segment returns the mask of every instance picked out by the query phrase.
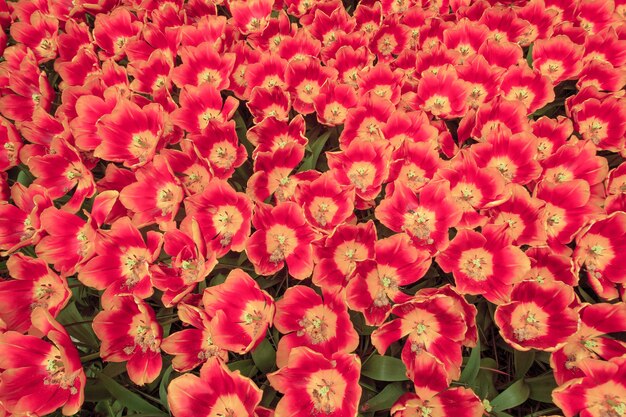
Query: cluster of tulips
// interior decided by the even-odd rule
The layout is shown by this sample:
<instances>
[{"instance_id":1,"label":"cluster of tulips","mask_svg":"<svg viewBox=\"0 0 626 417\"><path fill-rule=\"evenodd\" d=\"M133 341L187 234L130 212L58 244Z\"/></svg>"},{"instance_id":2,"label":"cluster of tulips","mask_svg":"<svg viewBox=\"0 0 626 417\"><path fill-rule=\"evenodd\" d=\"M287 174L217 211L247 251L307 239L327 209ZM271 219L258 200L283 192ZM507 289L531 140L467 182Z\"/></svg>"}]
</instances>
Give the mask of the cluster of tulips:
<instances>
[{"instance_id":1,"label":"cluster of tulips","mask_svg":"<svg viewBox=\"0 0 626 417\"><path fill-rule=\"evenodd\" d=\"M0 417L36 417L52 414L117 417L133 412L149 416L300 417L467 417L554 414L589 417L626 416L626 136L626 0L96 0L0 0ZM528 386L533 377L552 385L543 397Z\"/></svg>"}]
</instances>

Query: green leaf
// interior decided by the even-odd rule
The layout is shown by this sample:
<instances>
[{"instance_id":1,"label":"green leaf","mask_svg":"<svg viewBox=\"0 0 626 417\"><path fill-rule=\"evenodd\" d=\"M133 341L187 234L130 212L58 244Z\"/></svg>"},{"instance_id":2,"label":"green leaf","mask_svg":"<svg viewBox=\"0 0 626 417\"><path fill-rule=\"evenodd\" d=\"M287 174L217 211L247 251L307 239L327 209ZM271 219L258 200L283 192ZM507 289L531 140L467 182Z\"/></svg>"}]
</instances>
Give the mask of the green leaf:
<instances>
[{"instance_id":1,"label":"green leaf","mask_svg":"<svg viewBox=\"0 0 626 417\"><path fill-rule=\"evenodd\" d=\"M255 366L252 360L250 359L246 359L242 360L233 362L229 362L227 365L230 370L233 371L239 370L240 371L242 375L246 375L250 374Z\"/></svg>"},{"instance_id":2,"label":"green leaf","mask_svg":"<svg viewBox=\"0 0 626 417\"><path fill-rule=\"evenodd\" d=\"M247 138L247 130L246 124L244 120L239 111L237 111L233 116L233 120L235 120L236 126L236 132L240 143L244 145L249 156L253 153L254 147Z\"/></svg>"},{"instance_id":3,"label":"green leaf","mask_svg":"<svg viewBox=\"0 0 626 417\"><path fill-rule=\"evenodd\" d=\"M85 385L85 401L92 402L97 402L106 400L111 398L111 394L98 380L88 379Z\"/></svg>"},{"instance_id":4,"label":"green leaf","mask_svg":"<svg viewBox=\"0 0 626 417\"><path fill-rule=\"evenodd\" d=\"M486 358L482 358L480 362L480 369L477 376L471 386L474 391L481 398L492 399L498 394L494 384L494 373L491 369L497 369L497 364L493 358Z\"/></svg>"},{"instance_id":5,"label":"green leaf","mask_svg":"<svg viewBox=\"0 0 626 417\"><path fill-rule=\"evenodd\" d=\"M240 266L242 266L244 262L248 259L246 254L245 252L241 252L237 261L237 265Z\"/></svg>"},{"instance_id":6,"label":"green leaf","mask_svg":"<svg viewBox=\"0 0 626 417\"><path fill-rule=\"evenodd\" d=\"M480 368L480 342L478 339L477 346L473 348L469 357L468 361L463 370L460 377L459 382L470 384L475 380L478 375Z\"/></svg>"},{"instance_id":7,"label":"green leaf","mask_svg":"<svg viewBox=\"0 0 626 417\"><path fill-rule=\"evenodd\" d=\"M74 302L72 302L65 307L59 314L57 317L58 322L65 326L70 335L79 341L96 350L99 346L99 342L94 333L90 321L86 322L86 320L79 312ZM80 324L72 324L74 323L82 323Z\"/></svg>"},{"instance_id":8,"label":"green leaf","mask_svg":"<svg viewBox=\"0 0 626 417\"><path fill-rule=\"evenodd\" d=\"M33 179L26 174L25 173L24 171L20 171L17 176L17 182L27 187L33 182Z\"/></svg>"},{"instance_id":9,"label":"green leaf","mask_svg":"<svg viewBox=\"0 0 626 417\"><path fill-rule=\"evenodd\" d=\"M277 394L276 390L270 387L265 387L263 390L263 394L261 402L261 405L265 407L270 407L274 399L276 398Z\"/></svg>"},{"instance_id":10,"label":"green leaf","mask_svg":"<svg viewBox=\"0 0 626 417\"><path fill-rule=\"evenodd\" d=\"M525 402L529 398L530 388L522 378L511 385L497 396L491 402L494 411L503 411L517 406Z\"/></svg>"},{"instance_id":11,"label":"green leaf","mask_svg":"<svg viewBox=\"0 0 626 417\"><path fill-rule=\"evenodd\" d=\"M524 377L533 364L535 359L535 351L519 351L515 350L514 353L515 375L515 379L520 379Z\"/></svg>"},{"instance_id":12,"label":"green leaf","mask_svg":"<svg viewBox=\"0 0 626 417\"><path fill-rule=\"evenodd\" d=\"M361 406L361 412L375 412L390 409L400 396L406 392L401 381L386 385L380 393L370 399Z\"/></svg>"},{"instance_id":13,"label":"green leaf","mask_svg":"<svg viewBox=\"0 0 626 417\"><path fill-rule=\"evenodd\" d=\"M408 380L406 373L406 368L403 362L399 359L387 356L373 355L366 362L362 367L361 374L378 381L386 381L390 382L395 381L404 381Z\"/></svg>"},{"instance_id":14,"label":"green leaf","mask_svg":"<svg viewBox=\"0 0 626 417\"><path fill-rule=\"evenodd\" d=\"M151 404L140 396L127 389L105 374L103 373L99 373L98 378L104 386L111 394L115 398L123 405L130 410L135 411L140 413L144 413L156 416L167 416L169 415Z\"/></svg>"},{"instance_id":15,"label":"green leaf","mask_svg":"<svg viewBox=\"0 0 626 417\"><path fill-rule=\"evenodd\" d=\"M536 351L535 356L535 361L538 362L544 363L544 364L548 365L550 364L550 360L551 354L548 352L540 351Z\"/></svg>"},{"instance_id":16,"label":"green leaf","mask_svg":"<svg viewBox=\"0 0 626 417\"><path fill-rule=\"evenodd\" d=\"M224 283L226 279L226 275L219 273L221 274L218 274L212 278L209 285L212 286L214 286L219 285Z\"/></svg>"},{"instance_id":17,"label":"green leaf","mask_svg":"<svg viewBox=\"0 0 626 417\"><path fill-rule=\"evenodd\" d=\"M376 387L374 382L370 383L367 382L363 380L361 380L360 379L359 384L362 388L375 394L378 393L378 389Z\"/></svg>"},{"instance_id":18,"label":"green leaf","mask_svg":"<svg viewBox=\"0 0 626 417\"><path fill-rule=\"evenodd\" d=\"M594 304L596 303L596 300L583 289L579 287L577 287L577 288L581 295L584 300L585 301L589 303Z\"/></svg>"},{"instance_id":19,"label":"green leaf","mask_svg":"<svg viewBox=\"0 0 626 417\"><path fill-rule=\"evenodd\" d=\"M541 410L528 414L523 417L538 417L550 415L556 413L562 412L560 408L556 407L552 407L545 409Z\"/></svg>"},{"instance_id":20,"label":"green leaf","mask_svg":"<svg viewBox=\"0 0 626 417\"><path fill-rule=\"evenodd\" d=\"M167 399L167 389L169 382L170 376L173 370L171 364L164 372L160 382L159 389L159 398L161 402L168 412L170 411L169 406Z\"/></svg>"},{"instance_id":21,"label":"green leaf","mask_svg":"<svg viewBox=\"0 0 626 417\"><path fill-rule=\"evenodd\" d=\"M20 170L17 176L17 182L18 182L24 186L27 187L34 181L34 177L27 166L23 164L20 164L19 167Z\"/></svg>"},{"instance_id":22,"label":"green leaf","mask_svg":"<svg viewBox=\"0 0 626 417\"><path fill-rule=\"evenodd\" d=\"M261 276L256 279L256 280L259 285L261 289L266 289L271 287L285 280L286 279L282 276L277 276L271 279L268 279L268 277Z\"/></svg>"},{"instance_id":23,"label":"green leaf","mask_svg":"<svg viewBox=\"0 0 626 417\"><path fill-rule=\"evenodd\" d=\"M98 414L107 417L121 417L123 412L124 408L118 401L101 401L96 404L95 410Z\"/></svg>"},{"instance_id":24,"label":"green leaf","mask_svg":"<svg viewBox=\"0 0 626 417\"><path fill-rule=\"evenodd\" d=\"M530 393L529 397L533 400L545 403L553 403L552 398L552 392L557 386L556 382L552 373L551 373L537 377L527 379L526 382L530 389Z\"/></svg>"},{"instance_id":25,"label":"green leaf","mask_svg":"<svg viewBox=\"0 0 626 417\"><path fill-rule=\"evenodd\" d=\"M126 365L125 363L113 362L109 362L102 371L103 373L112 378L116 377L116 376L120 375L126 371Z\"/></svg>"},{"instance_id":26,"label":"green leaf","mask_svg":"<svg viewBox=\"0 0 626 417\"><path fill-rule=\"evenodd\" d=\"M531 44L529 47L527 54L526 60L530 68L533 68L533 59L532 55L534 44Z\"/></svg>"},{"instance_id":27,"label":"green leaf","mask_svg":"<svg viewBox=\"0 0 626 417\"><path fill-rule=\"evenodd\" d=\"M266 337L259 345L251 354L255 365L263 372L266 373L270 372L274 367L276 359L276 352L271 344Z\"/></svg>"},{"instance_id":28,"label":"green leaf","mask_svg":"<svg viewBox=\"0 0 626 417\"><path fill-rule=\"evenodd\" d=\"M312 152L312 154L306 158L298 170L300 172L313 169L317 166L317 162L322 151L326 143L329 138L332 131L329 129L321 135L310 144Z\"/></svg>"}]
</instances>

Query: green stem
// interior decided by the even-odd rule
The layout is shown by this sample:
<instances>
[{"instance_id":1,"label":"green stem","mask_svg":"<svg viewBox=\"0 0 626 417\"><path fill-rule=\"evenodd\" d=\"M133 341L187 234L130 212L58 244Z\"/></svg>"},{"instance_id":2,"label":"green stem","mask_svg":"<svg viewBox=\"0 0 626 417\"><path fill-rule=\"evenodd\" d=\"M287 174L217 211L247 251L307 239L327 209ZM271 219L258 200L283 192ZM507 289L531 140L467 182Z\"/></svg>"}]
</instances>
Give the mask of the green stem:
<instances>
[{"instance_id":1,"label":"green stem","mask_svg":"<svg viewBox=\"0 0 626 417\"><path fill-rule=\"evenodd\" d=\"M164 321L160 321L158 322L162 325L160 326L166 326L164 325L175 323L181 320L177 317L173 318L171 318Z\"/></svg>"},{"instance_id":2,"label":"green stem","mask_svg":"<svg viewBox=\"0 0 626 417\"><path fill-rule=\"evenodd\" d=\"M216 268L220 268L232 270L233 269L241 269L245 271L254 272L254 268L243 265L236 265L227 263L223 263L221 260L215 267Z\"/></svg>"},{"instance_id":3,"label":"green stem","mask_svg":"<svg viewBox=\"0 0 626 417\"><path fill-rule=\"evenodd\" d=\"M79 325L88 324L93 322L93 319L89 319L91 320L80 321L67 324L63 325L65 328L74 326Z\"/></svg>"},{"instance_id":4,"label":"green stem","mask_svg":"<svg viewBox=\"0 0 626 417\"><path fill-rule=\"evenodd\" d=\"M96 352L91 354L83 356L80 358L83 363L87 362L100 358L100 353L98 352Z\"/></svg>"}]
</instances>

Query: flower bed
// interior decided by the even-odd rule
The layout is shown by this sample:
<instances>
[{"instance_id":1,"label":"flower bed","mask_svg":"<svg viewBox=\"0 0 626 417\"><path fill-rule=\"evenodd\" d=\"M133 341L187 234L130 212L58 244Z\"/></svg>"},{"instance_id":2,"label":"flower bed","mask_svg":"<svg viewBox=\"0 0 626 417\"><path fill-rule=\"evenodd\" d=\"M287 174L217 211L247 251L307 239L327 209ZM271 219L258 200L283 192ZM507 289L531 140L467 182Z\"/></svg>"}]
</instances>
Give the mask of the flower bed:
<instances>
[{"instance_id":1,"label":"flower bed","mask_svg":"<svg viewBox=\"0 0 626 417\"><path fill-rule=\"evenodd\" d=\"M1 0L0 11L0 253L0 416L67 416L374 417L586 416L615 417L626 415L626 147L626 0L384 0L380 1L232 0Z\"/></svg>"}]
</instances>

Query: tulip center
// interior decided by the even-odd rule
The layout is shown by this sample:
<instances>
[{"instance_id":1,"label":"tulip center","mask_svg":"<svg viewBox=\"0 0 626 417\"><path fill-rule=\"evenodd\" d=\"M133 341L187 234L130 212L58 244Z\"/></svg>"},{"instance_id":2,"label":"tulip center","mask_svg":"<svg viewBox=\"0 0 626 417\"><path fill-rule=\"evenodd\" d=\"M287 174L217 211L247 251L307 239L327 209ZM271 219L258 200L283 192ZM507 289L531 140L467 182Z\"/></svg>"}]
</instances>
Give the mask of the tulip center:
<instances>
[{"instance_id":1,"label":"tulip center","mask_svg":"<svg viewBox=\"0 0 626 417\"><path fill-rule=\"evenodd\" d=\"M260 19L256 18L252 18L249 23L248 25L248 29L251 31L256 31L260 29L261 25L261 23Z\"/></svg>"},{"instance_id":2,"label":"tulip center","mask_svg":"<svg viewBox=\"0 0 626 417\"><path fill-rule=\"evenodd\" d=\"M375 297L373 301L374 306L378 307L382 307L386 306L390 304L390 299L398 290L398 285L396 279L394 279L393 275L381 274L378 279L378 290Z\"/></svg>"},{"instance_id":3,"label":"tulip center","mask_svg":"<svg viewBox=\"0 0 626 417\"><path fill-rule=\"evenodd\" d=\"M38 307L48 308L51 302L53 305L58 299L58 297L55 297L56 294L53 282L40 282L35 286L33 294L34 298L34 302L30 306L31 309ZM50 281L50 277L49 276L42 278L46 281Z\"/></svg>"},{"instance_id":4,"label":"tulip center","mask_svg":"<svg viewBox=\"0 0 626 417\"><path fill-rule=\"evenodd\" d=\"M538 321L533 313L528 313L527 317L526 318L526 322L530 324L537 323Z\"/></svg>"},{"instance_id":5,"label":"tulip center","mask_svg":"<svg viewBox=\"0 0 626 417\"><path fill-rule=\"evenodd\" d=\"M149 265L144 253L140 253L142 249L136 248L132 248L128 250L129 253L123 257L122 262L123 275L126 275L125 286L130 289L131 289L144 277L149 274Z\"/></svg>"},{"instance_id":6,"label":"tulip center","mask_svg":"<svg viewBox=\"0 0 626 417\"><path fill-rule=\"evenodd\" d=\"M299 337L306 334L313 345L325 342L329 339L328 330L328 326L324 319L324 317L317 314L313 314L307 313L297 324L302 328L296 332Z\"/></svg>"},{"instance_id":7,"label":"tulip center","mask_svg":"<svg viewBox=\"0 0 626 417\"><path fill-rule=\"evenodd\" d=\"M483 90L481 87L477 86L473 88L470 95L475 101L483 95Z\"/></svg>"},{"instance_id":8,"label":"tulip center","mask_svg":"<svg viewBox=\"0 0 626 417\"><path fill-rule=\"evenodd\" d=\"M161 215L164 216L169 213L173 212L178 202L178 198L180 195L180 191L177 187L175 188L172 184L168 184L168 185L160 189L157 194L157 200L156 205L161 211Z\"/></svg>"},{"instance_id":9,"label":"tulip center","mask_svg":"<svg viewBox=\"0 0 626 417\"><path fill-rule=\"evenodd\" d=\"M42 50L46 51L52 48L52 43L51 41L47 39L43 39L40 43L39 46Z\"/></svg>"},{"instance_id":10,"label":"tulip center","mask_svg":"<svg viewBox=\"0 0 626 417\"><path fill-rule=\"evenodd\" d=\"M382 98L384 98L391 95L391 92L389 88L387 87L381 87L374 90L374 94Z\"/></svg>"},{"instance_id":11,"label":"tulip center","mask_svg":"<svg viewBox=\"0 0 626 417\"><path fill-rule=\"evenodd\" d=\"M65 366L60 353L55 347L52 353L54 356L46 360L45 364L45 368L47 375L44 379L44 385L57 385L62 389L69 389L72 396L78 392L74 385L75 377L66 374Z\"/></svg>"},{"instance_id":12,"label":"tulip center","mask_svg":"<svg viewBox=\"0 0 626 417\"><path fill-rule=\"evenodd\" d=\"M209 157L209 161L214 164L218 167L224 169L230 169L235 161L237 155L236 150L233 145L226 141L221 141L223 142L218 143L211 149Z\"/></svg>"},{"instance_id":13,"label":"tulip center","mask_svg":"<svg viewBox=\"0 0 626 417\"><path fill-rule=\"evenodd\" d=\"M604 249L602 246L598 245L594 245L589 249L592 254L597 256L601 255Z\"/></svg>"},{"instance_id":14,"label":"tulip center","mask_svg":"<svg viewBox=\"0 0 626 417\"><path fill-rule=\"evenodd\" d=\"M346 113L346 108L336 102L332 102L334 103L328 105L324 111L324 117L328 122L333 123L341 123L345 119Z\"/></svg>"},{"instance_id":15,"label":"tulip center","mask_svg":"<svg viewBox=\"0 0 626 417\"><path fill-rule=\"evenodd\" d=\"M626 414L626 403L622 402L620 402L612 406L613 410L620 416L622 416Z\"/></svg>"},{"instance_id":16,"label":"tulip center","mask_svg":"<svg viewBox=\"0 0 626 417\"><path fill-rule=\"evenodd\" d=\"M181 262L182 276L183 281L188 285L192 284L205 277L200 275L202 265L200 260L192 260L185 260Z\"/></svg>"},{"instance_id":17,"label":"tulip center","mask_svg":"<svg viewBox=\"0 0 626 417\"><path fill-rule=\"evenodd\" d=\"M139 324L136 328L134 339L134 343L132 346L128 346L123 349L124 353L131 355L138 346L144 354L148 351L156 352L160 352L160 347L159 349L160 342L150 327L144 324Z\"/></svg>"},{"instance_id":18,"label":"tulip center","mask_svg":"<svg viewBox=\"0 0 626 417\"><path fill-rule=\"evenodd\" d=\"M127 40L125 37L121 36L122 37L118 37L114 43L114 47L116 52L118 52L123 48L127 41Z\"/></svg>"},{"instance_id":19,"label":"tulip center","mask_svg":"<svg viewBox=\"0 0 626 417\"><path fill-rule=\"evenodd\" d=\"M82 174L80 170L72 164L69 169L70 170L66 171L65 175L68 180L73 180L76 178L81 178Z\"/></svg>"},{"instance_id":20,"label":"tulip center","mask_svg":"<svg viewBox=\"0 0 626 417\"><path fill-rule=\"evenodd\" d=\"M432 408L425 406L420 406L420 410L422 417L430 417L433 410Z\"/></svg>"},{"instance_id":21,"label":"tulip center","mask_svg":"<svg viewBox=\"0 0 626 417\"><path fill-rule=\"evenodd\" d=\"M85 232L81 231L76 236L76 240L78 240L80 242L86 242L88 238L87 239L87 235Z\"/></svg>"},{"instance_id":22,"label":"tulip center","mask_svg":"<svg viewBox=\"0 0 626 417\"><path fill-rule=\"evenodd\" d=\"M215 119L219 116L219 110L209 109L200 114L200 122L199 124L202 129L206 128L211 121Z\"/></svg>"},{"instance_id":23,"label":"tulip center","mask_svg":"<svg viewBox=\"0 0 626 417\"><path fill-rule=\"evenodd\" d=\"M454 197L464 210L465 211L470 211L479 206L483 198L482 194L475 184L467 182L462 182L452 189L452 193Z\"/></svg>"},{"instance_id":24,"label":"tulip center","mask_svg":"<svg viewBox=\"0 0 626 417\"><path fill-rule=\"evenodd\" d=\"M32 223L30 217L28 217L24 220L23 225L23 231L21 237L21 241L23 241L31 238L36 232L35 228L32 225Z\"/></svg>"},{"instance_id":25,"label":"tulip center","mask_svg":"<svg viewBox=\"0 0 626 417\"><path fill-rule=\"evenodd\" d=\"M401 168L401 172L399 177L404 176L406 179L407 185L414 191L422 184L427 182L426 173L424 170L414 164L406 164Z\"/></svg>"},{"instance_id":26,"label":"tulip center","mask_svg":"<svg viewBox=\"0 0 626 417\"><path fill-rule=\"evenodd\" d=\"M262 320L263 318L261 314L261 313L256 310L251 311L253 312L246 312L244 315L244 323L248 325L249 325Z\"/></svg>"},{"instance_id":27,"label":"tulip center","mask_svg":"<svg viewBox=\"0 0 626 417\"><path fill-rule=\"evenodd\" d=\"M588 339L583 342L584 347L589 350L592 350L598 347L598 342L592 339Z\"/></svg>"},{"instance_id":28,"label":"tulip center","mask_svg":"<svg viewBox=\"0 0 626 417\"><path fill-rule=\"evenodd\" d=\"M348 177L358 190L365 192L369 186L373 184L375 175L375 170L373 166L369 163L365 162L356 162L351 168L348 173Z\"/></svg>"},{"instance_id":29,"label":"tulip center","mask_svg":"<svg viewBox=\"0 0 626 417\"><path fill-rule=\"evenodd\" d=\"M550 227L551 226L559 225L561 221L561 216L555 214L549 217L548 216L547 223Z\"/></svg>"},{"instance_id":30,"label":"tulip center","mask_svg":"<svg viewBox=\"0 0 626 417\"><path fill-rule=\"evenodd\" d=\"M231 242L234 235L238 230L243 222L243 218L236 206L221 206L213 216L212 221L217 234L221 237L220 244L224 247L228 246Z\"/></svg>"},{"instance_id":31,"label":"tulip center","mask_svg":"<svg viewBox=\"0 0 626 417\"><path fill-rule=\"evenodd\" d=\"M158 140L151 132L146 131L132 134L132 140L131 145L129 148L130 153L142 162L146 161L146 155L155 145Z\"/></svg>"},{"instance_id":32,"label":"tulip center","mask_svg":"<svg viewBox=\"0 0 626 417\"><path fill-rule=\"evenodd\" d=\"M591 414L603 417L622 417L626 415L626 402L623 401L623 396L616 393L606 394L607 391L599 392L600 387L596 387L593 392L597 396L592 396L592 393L587 394L589 399L593 398L595 400L588 401L588 409ZM609 386L608 387L604 384L600 386L607 390L614 389L621 391L620 389Z\"/></svg>"},{"instance_id":33,"label":"tulip center","mask_svg":"<svg viewBox=\"0 0 626 417\"><path fill-rule=\"evenodd\" d=\"M38 306L42 306L47 307L50 299L55 293L53 286L53 284L48 282L49 283L40 283L36 288L35 292L35 296L38 300L38 302L33 304Z\"/></svg>"},{"instance_id":34,"label":"tulip center","mask_svg":"<svg viewBox=\"0 0 626 417\"><path fill-rule=\"evenodd\" d=\"M534 305L520 305L512 315L513 333L514 337L520 342L536 338L545 333L544 324L548 319L548 315Z\"/></svg>"},{"instance_id":35,"label":"tulip center","mask_svg":"<svg viewBox=\"0 0 626 417\"><path fill-rule=\"evenodd\" d=\"M198 77L200 83L205 82L211 83L213 84L217 80L219 80L219 76L217 74L215 70L210 69L206 69L200 73Z\"/></svg>"},{"instance_id":36,"label":"tulip center","mask_svg":"<svg viewBox=\"0 0 626 417\"><path fill-rule=\"evenodd\" d=\"M491 255L483 249L471 249L461 255L460 266L461 272L476 281L484 281L492 274L491 261Z\"/></svg>"},{"instance_id":37,"label":"tulip center","mask_svg":"<svg viewBox=\"0 0 626 417\"><path fill-rule=\"evenodd\" d=\"M517 99L522 101L528 98L529 94L527 90L522 88L520 88L515 92L515 96Z\"/></svg>"},{"instance_id":38,"label":"tulip center","mask_svg":"<svg viewBox=\"0 0 626 417\"><path fill-rule=\"evenodd\" d=\"M337 207L333 201L329 198L325 197L315 197L311 204L311 213L316 222L321 226L324 227L330 222L337 211Z\"/></svg>"},{"instance_id":39,"label":"tulip center","mask_svg":"<svg viewBox=\"0 0 626 417\"><path fill-rule=\"evenodd\" d=\"M426 100L424 104L424 110L429 111L435 115L437 115L450 112L452 109L448 98L444 96L440 95L434 95Z\"/></svg>"},{"instance_id":40,"label":"tulip center","mask_svg":"<svg viewBox=\"0 0 626 417\"><path fill-rule=\"evenodd\" d=\"M611 242L605 237L599 234L589 233L583 239L580 243L581 248L586 247L586 255L584 262L588 273L593 274L596 278L600 278L602 276L602 272L611 261L616 258L616 253L611 247Z\"/></svg>"},{"instance_id":41,"label":"tulip center","mask_svg":"<svg viewBox=\"0 0 626 417\"><path fill-rule=\"evenodd\" d=\"M335 410L337 401L341 400L337 396L333 388L333 382L326 379L321 379L312 390L311 397L315 410L327 414L331 414Z\"/></svg>"},{"instance_id":42,"label":"tulip center","mask_svg":"<svg viewBox=\"0 0 626 417\"><path fill-rule=\"evenodd\" d=\"M414 236L421 240L427 241L428 245L434 242L430 236L432 231L431 226L434 220L434 215L432 212L428 212L421 208L416 209L418 210L411 210L405 214L405 220L403 229L407 230Z\"/></svg>"},{"instance_id":43,"label":"tulip center","mask_svg":"<svg viewBox=\"0 0 626 417\"><path fill-rule=\"evenodd\" d=\"M160 76L156 78L156 79L153 86L153 89L156 90L160 89L164 87L166 83L166 79L165 76Z\"/></svg>"},{"instance_id":44,"label":"tulip center","mask_svg":"<svg viewBox=\"0 0 626 417\"><path fill-rule=\"evenodd\" d=\"M600 141L606 137L606 133L604 131L605 127L605 123L601 119L593 117L592 118L580 123L581 124L580 131L583 136L589 138L593 143L597 145Z\"/></svg>"},{"instance_id":45,"label":"tulip center","mask_svg":"<svg viewBox=\"0 0 626 417\"><path fill-rule=\"evenodd\" d=\"M211 334L205 334L205 337L203 345L203 349L198 354L198 359L205 361L206 360L212 357L215 357L219 355L221 349L214 343L213 339Z\"/></svg>"},{"instance_id":46,"label":"tulip center","mask_svg":"<svg viewBox=\"0 0 626 417\"><path fill-rule=\"evenodd\" d=\"M509 164L503 161L502 161L498 163L497 163L496 167L497 169L505 179L510 180L508 181L512 180L513 175L512 171L509 166Z\"/></svg>"},{"instance_id":47,"label":"tulip center","mask_svg":"<svg viewBox=\"0 0 626 417\"><path fill-rule=\"evenodd\" d=\"M388 55L392 54L392 53L398 44L397 43L394 37L390 35L386 35L388 36L381 37L381 38L378 43L378 48L382 55Z\"/></svg>"}]
</instances>

